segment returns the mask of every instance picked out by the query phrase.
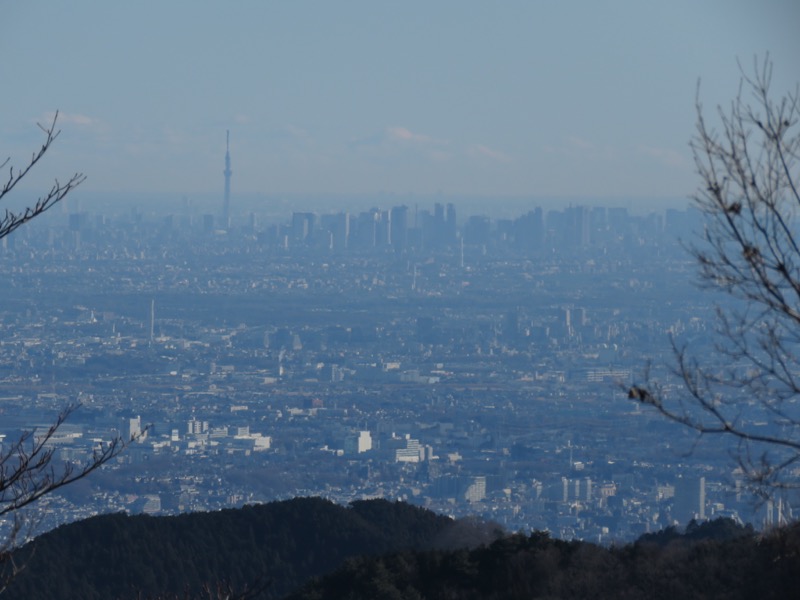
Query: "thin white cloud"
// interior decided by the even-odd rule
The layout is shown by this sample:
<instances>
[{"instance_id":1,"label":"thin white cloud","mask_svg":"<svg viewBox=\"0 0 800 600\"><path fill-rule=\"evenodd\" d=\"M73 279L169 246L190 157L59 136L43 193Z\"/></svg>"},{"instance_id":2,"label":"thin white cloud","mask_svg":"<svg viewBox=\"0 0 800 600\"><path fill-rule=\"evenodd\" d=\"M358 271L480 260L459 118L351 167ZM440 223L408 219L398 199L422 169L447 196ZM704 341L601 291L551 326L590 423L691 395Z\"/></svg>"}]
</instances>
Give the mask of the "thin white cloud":
<instances>
[{"instance_id":1,"label":"thin white cloud","mask_svg":"<svg viewBox=\"0 0 800 600\"><path fill-rule=\"evenodd\" d=\"M386 138L391 141L410 142L421 144L442 144L443 142L435 139L427 135L415 133L404 127L396 126L386 128Z\"/></svg>"},{"instance_id":2,"label":"thin white cloud","mask_svg":"<svg viewBox=\"0 0 800 600\"><path fill-rule=\"evenodd\" d=\"M64 135L73 140L91 140L96 143L108 142L113 134L113 130L109 123L103 119L80 113L57 111L56 130L64 130ZM43 114L34 121L40 126L46 128L53 124L56 114L55 110Z\"/></svg>"},{"instance_id":3,"label":"thin white cloud","mask_svg":"<svg viewBox=\"0 0 800 600\"><path fill-rule=\"evenodd\" d=\"M440 162L450 160L452 157L451 153L440 149L433 148L426 151L426 154L431 160Z\"/></svg>"},{"instance_id":4,"label":"thin white cloud","mask_svg":"<svg viewBox=\"0 0 800 600\"><path fill-rule=\"evenodd\" d=\"M264 139L272 142L285 143L301 142L302 143L313 143L314 139L308 130L302 128L291 124L285 124L280 126L274 127L267 130L262 134Z\"/></svg>"},{"instance_id":5,"label":"thin white cloud","mask_svg":"<svg viewBox=\"0 0 800 600\"><path fill-rule=\"evenodd\" d=\"M419 133L413 132L408 128L400 126L390 126L379 132L366 137L353 140L348 144L352 147L367 146L415 145L418 146L440 146L447 145L447 141L437 139L431 136Z\"/></svg>"},{"instance_id":6,"label":"thin white cloud","mask_svg":"<svg viewBox=\"0 0 800 600\"><path fill-rule=\"evenodd\" d=\"M505 153L488 147L481 144L473 144L468 147L467 152L470 156L481 158L488 158L495 161L504 162L511 162L511 157Z\"/></svg>"},{"instance_id":7,"label":"thin white cloud","mask_svg":"<svg viewBox=\"0 0 800 600\"><path fill-rule=\"evenodd\" d=\"M512 158L508 154L485 145L475 143L456 147L450 141L415 131L403 126L389 126L378 132L366 137L353 140L348 144L352 148L374 148L384 155L399 152L403 154L413 154L425 157L432 161L441 162L451 160L459 156L466 156L478 159L499 162L512 162Z\"/></svg>"},{"instance_id":8,"label":"thin white cloud","mask_svg":"<svg viewBox=\"0 0 800 600\"><path fill-rule=\"evenodd\" d=\"M637 151L654 159L663 165L671 167L683 167L689 164L689 163L686 157L680 153L672 149L653 146L639 146Z\"/></svg>"},{"instance_id":9,"label":"thin white cloud","mask_svg":"<svg viewBox=\"0 0 800 600\"><path fill-rule=\"evenodd\" d=\"M572 136L568 136L565 141L569 147L575 149L583 151L587 151L591 150L595 147L593 143L583 138L574 135Z\"/></svg>"},{"instance_id":10,"label":"thin white cloud","mask_svg":"<svg viewBox=\"0 0 800 600\"><path fill-rule=\"evenodd\" d=\"M64 125L66 124L82 126L91 126L96 124L96 120L88 116L82 114L74 113L58 112L58 124ZM56 116L56 112L49 112L44 114L42 118L38 120L42 125L51 124Z\"/></svg>"},{"instance_id":11,"label":"thin white cloud","mask_svg":"<svg viewBox=\"0 0 800 600\"><path fill-rule=\"evenodd\" d=\"M189 140L188 136L184 132L171 127L165 127L162 135L165 143L177 146L184 146Z\"/></svg>"},{"instance_id":12,"label":"thin white cloud","mask_svg":"<svg viewBox=\"0 0 800 600\"><path fill-rule=\"evenodd\" d=\"M291 124L287 124L284 128L285 132L292 137L297 138L310 139L310 135L308 131L300 127L295 126Z\"/></svg>"},{"instance_id":13,"label":"thin white cloud","mask_svg":"<svg viewBox=\"0 0 800 600\"><path fill-rule=\"evenodd\" d=\"M544 147L544 151L549 154L561 155L573 158L587 160L600 160L605 161L617 159L617 154L614 148L608 145L601 146L585 138L575 135L570 135L563 138L561 145L549 145Z\"/></svg>"}]
</instances>

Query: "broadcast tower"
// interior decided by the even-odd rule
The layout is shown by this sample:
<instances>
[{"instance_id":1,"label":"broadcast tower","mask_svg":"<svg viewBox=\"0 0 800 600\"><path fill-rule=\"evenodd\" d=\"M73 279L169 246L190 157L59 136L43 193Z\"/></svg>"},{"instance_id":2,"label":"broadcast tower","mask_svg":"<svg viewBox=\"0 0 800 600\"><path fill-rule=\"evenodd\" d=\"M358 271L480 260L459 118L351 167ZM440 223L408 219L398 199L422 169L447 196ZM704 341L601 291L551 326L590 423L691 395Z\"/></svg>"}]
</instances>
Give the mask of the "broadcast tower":
<instances>
[{"instance_id":1,"label":"broadcast tower","mask_svg":"<svg viewBox=\"0 0 800 600\"><path fill-rule=\"evenodd\" d=\"M229 130L226 130L226 144L225 167L224 173L225 179L224 195L223 218L223 225L226 230L229 228L230 222L230 186L232 173L229 146Z\"/></svg>"}]
</instances>

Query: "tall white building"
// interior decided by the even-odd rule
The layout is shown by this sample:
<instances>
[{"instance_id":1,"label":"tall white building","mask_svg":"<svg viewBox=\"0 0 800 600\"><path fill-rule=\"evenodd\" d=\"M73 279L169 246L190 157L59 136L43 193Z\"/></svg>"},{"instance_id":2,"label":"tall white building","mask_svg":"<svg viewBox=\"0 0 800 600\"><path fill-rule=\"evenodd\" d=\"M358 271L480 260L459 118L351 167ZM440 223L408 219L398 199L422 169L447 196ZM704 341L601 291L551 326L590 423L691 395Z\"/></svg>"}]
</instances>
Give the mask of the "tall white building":
<instances>
[{"instance_id":1,"label":"tall white building","mask_svg":"<svg viewBox=\"0 0 800 600\"><path fill-rule=\"evenodd\" d=\"M137 439L142 436L142 430L141 417L137 415L137 417L129 419L128 434L128 440Z\"/></svg>"},{"instance_id":2,"label":"tall white building","mask_svg":"<svg viewBox=\"0 0 800 600\"><path fill-rule=\"evenodd\" d=\"M425 450L421 445L419 440L411 438L408 433L404 438L401 438L400 447L395 448L394 453L396 462L410 462L417 463L425 460Z\"/></svg>"},{"instance_id":3,"label":"tall white building","mask_svg":"<svg viewBox=\"0 0 800 600\"><path fill-rule=\"evenodd\" d=\"M344 443L344 454L358 454L366 452L372 449L372 438L369 431L360 431L358 434L346 437Z\"/></svg>"},{"instance_id":4,"label":"tall white building","mask_svg":"<svg viewBox=\"0 0 800 600\"><path fill-rule=\"evenodd\" d=\"M464 493L464 499L468 502L479 502L485 499L486 495L486 476L476 476L471 478Z\"/></svg>"},{"instance_id":5,"label":"tall white building","mask_svg":"<svg viewBox=\"0 0 800 600\"><path fill-rule=\"evenodd\" d=\"M187 434L200 434L205 433L209 430L209 425L208 421L201 421L193 418L187 422Z\"/></svg>"}]
</instances>

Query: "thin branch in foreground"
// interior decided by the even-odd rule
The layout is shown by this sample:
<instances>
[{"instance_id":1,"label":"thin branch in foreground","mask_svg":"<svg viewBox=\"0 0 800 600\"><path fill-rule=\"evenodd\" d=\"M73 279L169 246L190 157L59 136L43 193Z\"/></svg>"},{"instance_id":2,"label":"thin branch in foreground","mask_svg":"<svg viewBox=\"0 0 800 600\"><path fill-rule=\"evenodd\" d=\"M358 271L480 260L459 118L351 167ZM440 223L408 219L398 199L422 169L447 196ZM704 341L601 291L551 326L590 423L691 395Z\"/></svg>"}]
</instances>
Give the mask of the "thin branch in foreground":
<instances>
[{"instance_id":1,"label":"thin branch in foreground","mask_svg":"<svg viewBox=\"0 0 800 600\"><path fill-rule=\"evenodd\" d=\"M27 207L20 211L6 209L0 220L0 239L9 235L17 229L48 210L63 199L76 187L85 181L86 177L83 173L75 173L66 182L62 183L57 179L47 193L42 196L31 206ZM56 128L59 113L56 112L51 123L47 125L38 124L39 128L45 133L45 139L40 149L32 154L30 161L22 169L16 169L12 166L9 167L8 177L0 188L0 202L5 198L30 171L48 151L61 132ZM10 157L0 164L0 168L5 168L10 162Z\"/></svg>"}]
</instances>

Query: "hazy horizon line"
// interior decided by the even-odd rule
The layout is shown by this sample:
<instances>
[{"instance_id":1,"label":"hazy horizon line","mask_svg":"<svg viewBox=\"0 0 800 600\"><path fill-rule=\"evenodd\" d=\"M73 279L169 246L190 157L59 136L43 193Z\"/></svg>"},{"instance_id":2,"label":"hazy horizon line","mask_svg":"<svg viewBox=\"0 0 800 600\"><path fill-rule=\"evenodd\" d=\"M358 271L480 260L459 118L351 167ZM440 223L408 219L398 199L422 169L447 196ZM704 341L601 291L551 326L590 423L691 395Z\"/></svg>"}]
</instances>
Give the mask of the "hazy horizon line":
<instances>
[{"instance_id":1,"label":"hazy horizon line","mask_svg":"<svg viewBox=\"0 0 800 600\"><path fill-rule=\"evenodd\" d=\"M541 208L546 211L579 206L588 207L625 208L632 214L645 214L673 209L686 210L692 203L690 197L601 195L595 196L568 195L446 194L399 193L382 191L373 193L271 193L251 192L231 193L230 214L237 220L250 214L265 215L272 219L288 217L294 212L312 212L320 214L343 212L356 213L375 209L384 210L405 204L412 210L433 211L435 204L454 204L459 217L478 215L493 218L515 218L535 208ZM52 210L56 213L95 212L111 216L137 208L143 212L161 215L189 213L223 214L223 191L186 193L149 191L143 192L82 190L78 188ZM6 208L18 210L35 202L41 193L41 187L17 191Z\"/></svg>"}]
</instances>

